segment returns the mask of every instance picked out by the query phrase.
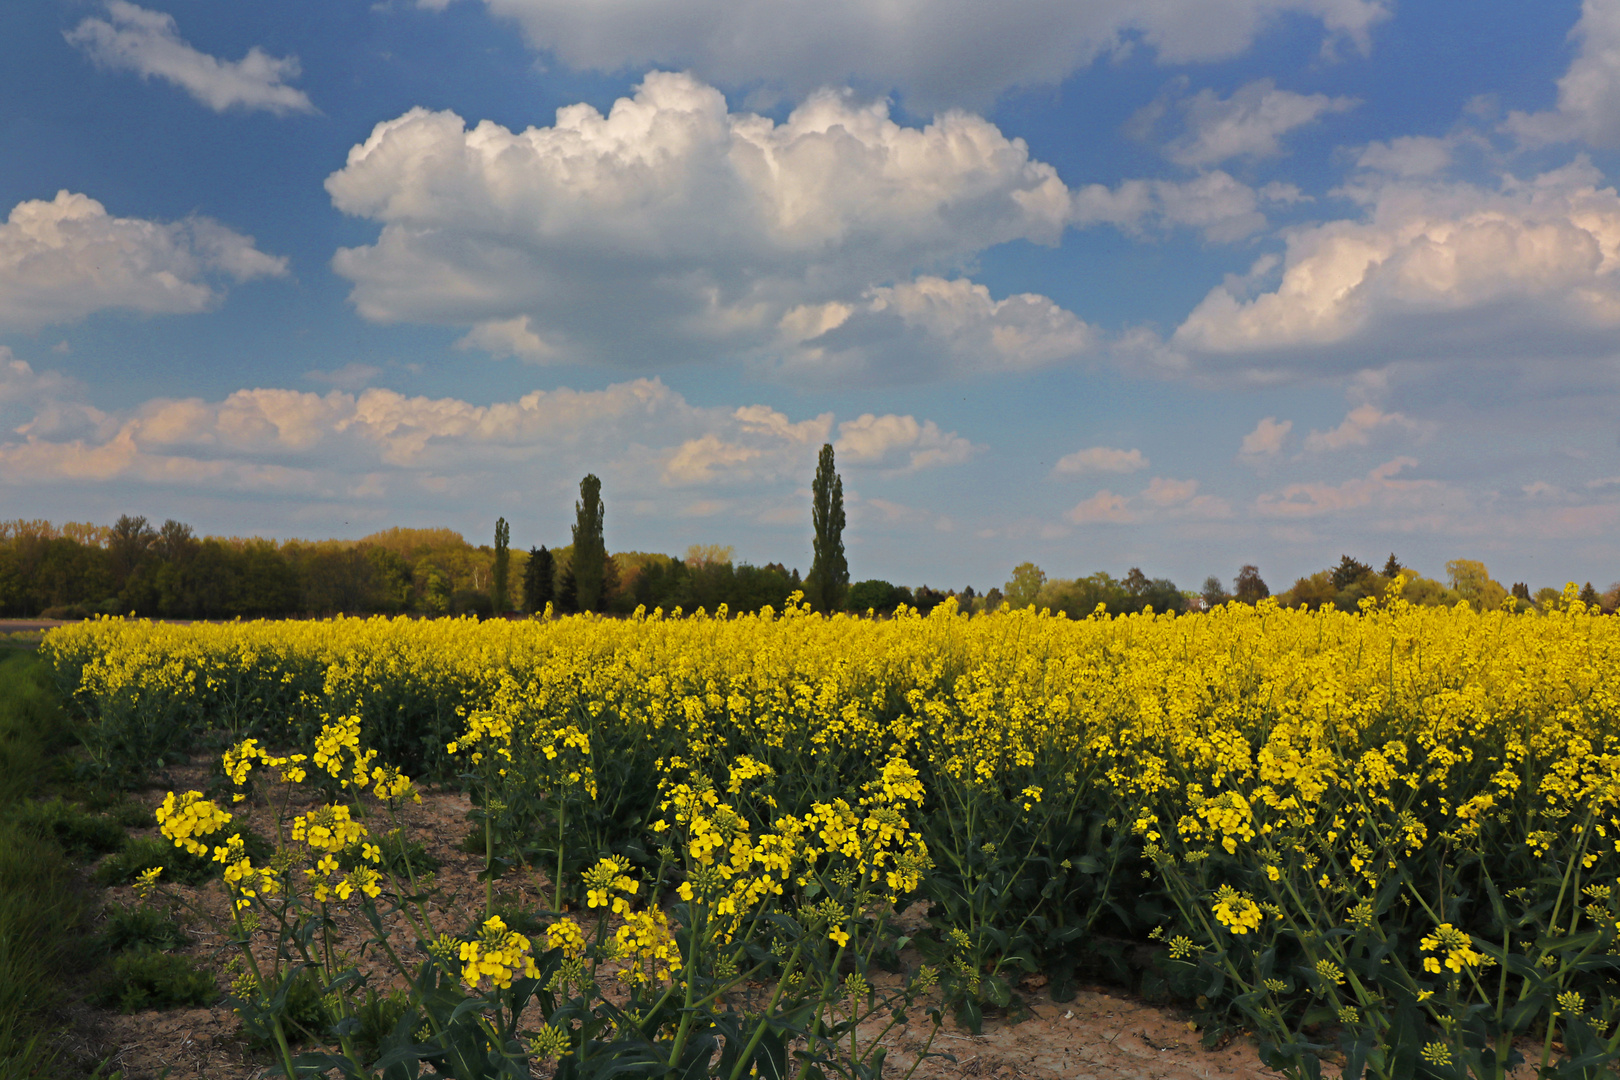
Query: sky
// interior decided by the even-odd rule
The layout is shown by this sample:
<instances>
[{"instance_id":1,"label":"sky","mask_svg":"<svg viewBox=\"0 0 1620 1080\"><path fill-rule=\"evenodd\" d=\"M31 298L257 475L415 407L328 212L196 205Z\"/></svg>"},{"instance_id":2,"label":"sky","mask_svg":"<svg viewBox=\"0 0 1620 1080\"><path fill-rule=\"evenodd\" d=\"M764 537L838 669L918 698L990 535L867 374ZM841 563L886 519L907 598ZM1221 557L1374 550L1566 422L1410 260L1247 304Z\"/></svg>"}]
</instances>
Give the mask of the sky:
<instances>
[{"instance_id":1,"label":"sky","mask_svg":"<svg viewBox=\"0 0 1620 1080\"><path fill-rule=\"evenodd\" d=\"M1478 559L1502 582L1610 584L1620 564L1620 0L1008 0L992 5L950 0L287 0L271 5L192 0L33 0L0 6L0 517L107 522L124 513L189 522L202 534L348 539L391 526L448 526L486 544L504 515L515 546L567 544L581 476L601 476L609 549L682 553L690 543L733 545L738 560L810 567L810 485L822 443L833 443L844 490L851 578L985 590L1031 560L1055 578L1139 568L1190 589L1253 562L1276 591L1346 555L1443 577L1448 559Z\"/></svg>"}]
</instances>

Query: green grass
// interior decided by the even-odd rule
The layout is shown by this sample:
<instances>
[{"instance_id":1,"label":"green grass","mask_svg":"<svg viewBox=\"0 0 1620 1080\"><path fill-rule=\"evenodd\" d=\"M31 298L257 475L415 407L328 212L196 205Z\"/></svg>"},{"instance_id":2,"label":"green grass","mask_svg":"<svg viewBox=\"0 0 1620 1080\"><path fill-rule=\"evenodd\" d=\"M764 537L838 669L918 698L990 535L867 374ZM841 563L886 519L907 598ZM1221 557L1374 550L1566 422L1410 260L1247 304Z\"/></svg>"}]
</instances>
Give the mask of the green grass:
<instances>
[{"instance_id":1,"label":"green grass","mask_svg":"<svg viewBox=\"0 0 1620 1080\"><path fill-rule=\"evenodd\" d=\"M53 838L70 858L83 861L123 848L128 840L124 827L112 817L87 813L58 796L46 802L29 801L19 804L12 819L22 828L38 836Z\"/></svg>"},{"instance_id":2,"label":"green grass","mask_svg":"<svg viewBox=\"0 0 1620 1080\"><path fill-rule=\"evenodd\" d=\"M38 1080L79 1075L82 1069L60 1058L60 1030L52 1024L53 1010L64 1002L65 990L78 980L86 964L86 905L80 875L63 844L85 858L123 842L123 828L114 820L86 813L58 799L36 803L71 737L47 669L34 652L0 646L0 1080Z\"/></svg>"}]
</instances>

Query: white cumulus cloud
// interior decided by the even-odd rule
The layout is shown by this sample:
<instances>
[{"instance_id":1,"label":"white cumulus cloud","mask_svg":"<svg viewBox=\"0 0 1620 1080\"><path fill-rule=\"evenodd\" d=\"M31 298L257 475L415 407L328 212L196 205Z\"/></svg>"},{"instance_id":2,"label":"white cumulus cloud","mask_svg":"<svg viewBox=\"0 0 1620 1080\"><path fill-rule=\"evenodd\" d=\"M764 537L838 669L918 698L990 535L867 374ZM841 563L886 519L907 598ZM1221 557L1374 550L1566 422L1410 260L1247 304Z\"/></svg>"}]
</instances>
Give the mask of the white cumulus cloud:
<instances>
[{"instance_id":1,"label":"white cumulus cloud","mask_svg":"<svg viewBox=\"0 0 1620 1080\"><path fill-rule=\"evenodd\" d=\"M98 66L114 70L132 71L146 78L160 78L182 88L198 101L219 113L232 108L262 109L279 114L315 111L307 95L287 82L300 76L300 66L296 57L274 57L255 46L239 61L224 61L194 48L181 38L173 16L121 0L108 0L105 18L86 18L65 35L70 43L81 47Z\"/></svg>"},{"instance_id":2,"label":"white cumulus cloud","mask_svg":"<svg viewBox=\"0 0 1620 1080\"><path fill-rule=\"evenodd\" d=\"M1077 226L1107 224L1133 235L1184 227L1200 230L1211 242L1242 240L1266 227L1267 219L1260 206L1267 203L1292 203L1303 198L1295 186L1275 183L1257 189L1218 169L1187 180L1130 179L1112 188L1097 183L1074 190L1071 220Z\"/></svg>"},{"instance_id":3,"label":"white cumulus cloud","mask_svg":"<svg viewBox=\"0 0 1620 1080\"><path fill-rule=\"evenodd\" d=\"M726 355L802 360L797 344L850 324L844 337L893 331L929 338L947 369L1029 365L1085 346L1089 330L1044 297L993 298L970 282L935 279L933 272L959 266L990 246L1013 240L1056 244L1070 217L1070 193L1055 171L981 117L952 111L919 128L890 120L887 105L828 90L811 95L781 123L750 113L731 113L721 92L689 75L654 72L605 115L585 104L559 109L554 126L514 132L486 120L469 130L456 114L416 109L378 126L325 183L337 209L381 224L376 244L338 250L333 267L354 283L351 298L362 316L375 321L426 321L472 328L461 343L500 354L643 366Z\"/></svg>"},{"instance_id":4,"label":"white cumulus cloud","mask_svg":"<svg viewBox=\"0 0 1620 1080\"><path fill-rule=\"evenodd\" d=\"M1169 160L1190 167L1212 166L1235 158L1261 159L1282 155L1281 137L1329 114L1349 111L1359 103L1354 98L1302 93L1279 89L1270 78L1250 82L1223 99L1207 87L1181 101L1178 106L1185 119L1185 131L1165 144L1164 151Z\"/></svg>"},{"instance_id":5,"label":"white cumulus cloud","mask_svg":"<svg viewBox=\"0 0 1620 1080\"><path fill-rule=\"evenodd\" d=\"M0 227L0 328L34 329L47 324L74 321L100 309L119 308L146 314L186 314L208 310L222 298L216 283L221 276L240 282L287 274L287 260L258 251L252 239L204 217L172 223L110 216L101 203L87 196L63 190L52 201L32 200L17 204Z\"/></svg>"},{"instance_id":6,"label":"white cumulus cloud","mask_svg":"<svg viewBox=\"0 0 1620 1080\"><path fill-rule=\"evenodd\" d=\"M1116 494L1106 488L1070 509L1065 516L1071 522L1082 525L1103 523L1114 524L1129 524L1138 521L1140 516L1133 508L1129 497Z\"/></svg>"},{"instance_id":7,"label":"white cumulus cloud","mask_svg":"<svg viewBox=\"0 0 1620 1080\"><path fill-rule=\"evenodd\" d=\"M1382 428L1398 428L1413 434L1426 434L1432 429L1432 425L1411 418L1399 412L1385 412L1370 404L1363 404L1351 410L1339 426L1326 432L1312 431L1305 440L1305 449L1312 452L1331 451L1367 445L1371 440L1373 433Z\"/></svg>"},{"instance_id":8,"label":"white cumulus cloud","mask_svg":"<svg viewBox=\"0 0 1620 1080\"><path fill-rule=\"evenodd\" d=\"M1118 473L1131 473L1147 467L1150 463L1138 448L1127 450L1103 446L1095 446L1070 453L1058 460L1052 471L1054 475L1076 475L1093 472Z\"/></svg>"},{"instance_id":9,"label":"white cumulus cloud","mask_svg":"<svg viewBox=\"0 0 1620 1080\"><path fill-rule=\"evenodd\" d=\"M1245 435L1240 446L1239 459L1251 461L1273 457L1280 453L1285 439L1292 427L1292 421L1278 421L1273 417L1265 417L1258 422L1254 430Z\"/></svg>"},{"instance_id":10,"label":"white cumulus cloud","mask_svg":"<svg viewBox=\"0 0 1620 1080\"><path fill-rule=\"evenodd\" d=\"M1612 148L1620 145L1620 0L1584 0L1581 16L1570 35L1578 44L1577 54L1558 83L1557 105L1553 110L1533 113L1513 111L1504 124L1505 129L1531 145L1577 141L1596 147Z\"/></svg>"},{"instance_id":11,"label":"white cumulus cloud","mask_svg":"<svg viewBox=\"0 0 1620 1080\"><path fill-rule=\"evenodd\" d=\"M1064 517L1073 524L1134 524L1175 520L1228 518L1233 514L1228 500L1216 496L1198 495L1199 481L1192 479L1180 480L1164 477L1153 477L1143 491L1133 496L1123 495L1104 489L1070 509Z\"/></svg>"},{"instance_id":12,"label":"white cumulus cloud","mask_svg":"<svg viewBox=\"0 0 1620 1080\"><path fill-rule=\"evenodd\" d=\"M913 0L904 4L876 4L859 0L618 0L583 4L566 0L484 0L492 13L517 20L531 44L573 67L613 72L656 65L686 68L722 85L763 85L795 96L826 84L847 82L902 90L911 104L930 108L951 103L982 106L1009 88L1054 84L1103 55L1116 54L1139 39L1169 63L1226 59L1244 53L1260 33L1284 16L1301 15L1319 20L1327 35L1324 47L1343 40L1362 51L1369 49L1371 30L1390 14L1384 0L1203 0L1199 3L1143 3L1124 0L1012 0L992 5L961 4L947 0ZM443 8L450 0L418 0L423 7Z\"/></svg>"},{"instance_id":13,"label":"white cumulus cloud","mask_svg":"<svg viewBox=\"0 0 1620 1080\"><path fill-rule=\"evenodd\" d=\"M1533 348L1541 352L1612 350L1612 329L1620 324L1620 197L1587 162L1578 162L1524 181L1505 176L1496 190L1468 184L1382 178L1344 189L1366 207L1362 219L1332 221L1290 232L1279 284L1250 298L1224 284L1211 291L1178 328L1169 344L1186 352L1231 356L1240 363L1264 368L1268 351L1282 370L1298 365L1313 348L1323 364L1357 362L1357 350L1331 347L1360 343L1410 357L1487 354L1513 348Z\"/></svg>"},{"instance_id":14,"label":"white cumulus cloud","mask_svg":"<svg viewBox=\"0 0 1620 1080\"><path fill-rule=\"evenodd\" d=\"M1320 482L1293 483L1275 491L1264 493L1257 498L1255 508L1260 515L1270 517L1304 518L1371 509L1377 511L1410 511L1430 508L1445 487L1440 481L1429 479L1401 479L1399 474L1418 465L1417 459L1402 456L1381 464L1362 477L1354 478L1337 485Z\"/></svg>"},{"instance_id":15,"label":"white cumulus cloud","mask_svg":"<svg viewBox=\"0 0 1620 1080\"><path fill-rule=\"evenodd\" d=\"M933 421L918 421L914 416L889 414L881 416L868 413L839 425L839 436L833 447L842 462L857 465L872 465L902 472L913 472L925 468L956 464L967 461L978 448L968 440L952 432L942 432Z\"/></svg>"},{"instance_id":16,"label":"white cumulus cloud","mask_svg":"<svg viewBox=\"0 0 1620 1080\"><path fill-rule=\"evenodd\" d=\"M1029 370L1080 357L1098 345L1096 330L1045 296L1025 293L994 300L986 287L967 280L924 276L895 285L869 289L861 301L800 305L785 313L779 321L780 343L770 362L784 374L820 381L882 378L891 381L952 375Z\"/></svg>"}]
</instances>

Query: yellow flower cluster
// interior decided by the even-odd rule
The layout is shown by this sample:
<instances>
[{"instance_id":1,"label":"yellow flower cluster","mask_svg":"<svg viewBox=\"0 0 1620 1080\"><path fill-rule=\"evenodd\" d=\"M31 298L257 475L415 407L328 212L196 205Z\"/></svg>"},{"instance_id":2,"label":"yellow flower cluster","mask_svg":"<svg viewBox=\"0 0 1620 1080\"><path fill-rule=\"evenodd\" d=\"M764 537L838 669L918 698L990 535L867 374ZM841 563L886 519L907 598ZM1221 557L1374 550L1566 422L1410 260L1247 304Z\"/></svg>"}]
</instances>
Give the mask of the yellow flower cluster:
<instances>
[{"instance_id":1,"label":"yellow flower cluster","mask_svg":"<svg viewBox=\"0 0 1620 1080\"><path fill-rule=\"evenodd\" d=\"M224 811L213 802L203 798L202 793L192 791L178 797L170 791L154 814L162 834L177 846L195 855L207 854L209 849L196 838L210 835L224 828L232 819L232 815Z\"/></svg>"},{"instance_id":2,"label":"yellow flower cluster","mask_svg":"<svg viewBox=\"0 0 1620 1080\"><path fill-rule=\"evenodd\" d=\"M471 992L480 992L486 979L492 987L509 988L515 977L538 978L539 972L531 955L529 938L509 929L499 916L492 916L484 923L477 940L461 943L459 957L463 965L462 980Z\"/></svg>"},{"instance_id":3,"label":"yellow flower cluster","mask_svg":"<svg viewBox=\"0 0 1620 1080\"><path fill-rule=\"evenodd\" d=\"M617 976L620 981L641 984L657 981L666 982L682 969L682 959L664 912L655 906L642 911L630 913L613 935L612 957L624 964Z\"/></svg>"},{"instance_id":4,"label":"yellow flower cluster","mask_svg":"<svg viewBox=\"0 0 1620 1080\"><path fill-rule=\"evenodd\" d=\"M630 861L622 856L609 856L602 859L584 874L588 906L592 908L611 906L613 914L627 914L630 909L626 896L635 894L639 888L638 883L626 875ZM611 895L617 893L625 895Z\"/></svg>"},{"instance_id":5,"label":"yellow flower cluster","mask_svg":"<svg viewBox=\"0 0 1620 1080\"><path fill-rule=\"evenodd\" d=\"M578 959L584 955L586 940L583 930L576 921L565 916L547 928L547 942L549 948L562 950L564 956L571 959Z\"/></svg>"},{"instance_id":6,"label":"yellow flower cluster","mask_svg":"<svg viewBox=\"0 0 1620 1080\"><path fill-rule=\"evenodd\" d=\"M245 786L256 763L262 763L266 768L277 770L282 783L303 783L307 774L302 764L308 760L308 755L296 754L285 756L272 755L253 738L249 738L224 752L222 759L223 770L234 786L239 788ZM233 797L234 801L241 802L246 796L238 791Z\"/></svg>"},{"instance_id":7,"label":"yellow flower cluster","mask_svg":"<svg viewBox=\"0 0 1620 1080\"><path fill-rule=\"evenodd\" d=\"M1235 935L1243 935L1259 929L1262 921L1262 909L1252 898L1225 884L1217 889L1212 910L1217 921Z\"/></svg>"},{"instance_id":8,"label":"yellow flower cluster","mask_svg":"<svg viewBox=\"0 0 1620 1080\"><path fill-rule=\"evenodd\" d=\"M326 722L315 741L314 763L325 770L345 788L352 784L362 788L367 785L372 761L378 753L373 749L361 750L361 721L359 716L352 715ZM350 761L344 764L345 753Z\"/></svg>"},{"instance_id":9,"label":"yellow flower cluster","mask_svg":"<svg viewBox=\"0 0 1620 1080\"><path fill-rule=\"evenodd\" d=\"M350 808L345 805L332 805L328 804L295 817L291 826L292 840L307 843L310 848L330 853L336 853L366 837L367 831L363 824L352 819ZM372 861L378 859L373 848Z\"/></svg>"},{"instance_id":10,"label":"yellow flower cluster","mask_svg":"<svg viewBox=\"0 0 1620 1080\"><path fill-rule=\"evenodd\" d=\"M1420 944L1424 953L1438 953L1424 958L1423 965L1426 971L1437 974L1442 971L1442 962L1445 968L1455 974L1461 974L1466 970L1480 966L1486 959L1484 955L1474 950L1468 935L1449 923L1442 923L1433 933L1423 938Z\"/></svg>"}]
</instances>

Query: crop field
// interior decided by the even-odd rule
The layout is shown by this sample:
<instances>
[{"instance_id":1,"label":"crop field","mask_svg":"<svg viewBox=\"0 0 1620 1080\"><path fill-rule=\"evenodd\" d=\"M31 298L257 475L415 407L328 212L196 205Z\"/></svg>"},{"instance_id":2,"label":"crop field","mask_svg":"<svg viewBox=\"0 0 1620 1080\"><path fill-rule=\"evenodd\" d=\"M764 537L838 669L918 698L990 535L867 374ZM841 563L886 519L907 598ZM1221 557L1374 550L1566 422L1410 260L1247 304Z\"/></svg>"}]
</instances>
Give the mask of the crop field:
<instances>
[{"instance_id":1,"label":"crop field","mask_svg":"<svg viewBox=\"0 0 1620 1080\"><path fill-rule=\"evenodd\" d=\"M1546 616L1410 606L1393 595L1356 613L1226 605L1206 614L1070 619L1024 610L965 617L949 601L927 617L825 618L800 607L748 616L447 620L386 619L175 625L104 619L52 631L40 649L84 725L85 767L108 783L134 784L188 752L217 763L211 783L170 793L158 813L173 865L142 872L137 887L156 898L178 866L196 864L225 882L236 949L231 1003L288 1075L526 1077L542 1067L561 1077L901 1077L935 1046L925 1039L898 1068L881 1036L896 1023L929 1035L947 1013L969 1029L1031 1003L1030 975L1051 999L1147 950L1160 989L1197 1009L1206 1033L1249 1032L1267 1064L1289 1075L1505 1077L1521 1062L1560 1076L1601 1076L1620 1054L1620 624L1569 596ZM466 791L486 872L482 912L449 926L399 812L430 782ZM403 989L383 1000L329 935L339 913L364 919ZM542 882L543 903L517 914L495 904L497 882L517 874ZM289 1014L312 979L320 1030L301 1046ZM232 824L250 807L267 808L274 832Z\"/></svg>"}]
</instances>

